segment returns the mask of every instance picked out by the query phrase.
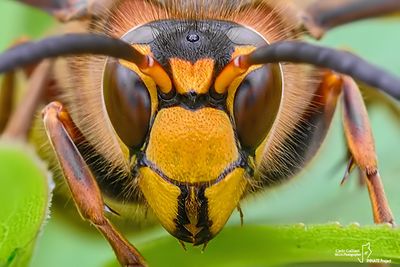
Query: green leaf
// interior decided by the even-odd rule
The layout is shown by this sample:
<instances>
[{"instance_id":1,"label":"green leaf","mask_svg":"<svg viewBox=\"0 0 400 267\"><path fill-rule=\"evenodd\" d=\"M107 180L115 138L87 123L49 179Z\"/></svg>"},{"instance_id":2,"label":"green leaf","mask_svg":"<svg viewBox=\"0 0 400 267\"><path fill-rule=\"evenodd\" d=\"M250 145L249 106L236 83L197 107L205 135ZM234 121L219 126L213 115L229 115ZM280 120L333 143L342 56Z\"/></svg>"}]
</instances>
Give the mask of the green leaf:
<instances>
[{"instance_id":1,"label":"green leaf","mask_svg":"<svg viewBox=\"0 0 400 267\"><path fill-rule=\"evenodd\" d=\"M47 217L50 197L49 182L45 169L30 149L19 144L1 141L0 144L0 201L1 205L0 220L0 267L7 267L16 266L20 267L28 265L34 247L35 241L42 226Z\"/></svg>"},{"instance_id":2,"label":"green leaf","mask_svg":"<svg viewBox=\"0 0 400 267\"><path fill-rule=\"evenodd\" d=\"M276 266L284 264L290 264L320 262L359 262L359 260L365 263L369 261L391 261L391 263L400 263L399 249L400 245L400 229L394 229L387 225L359 227L357 224L344 227L336 224L306 226L302 224L288 226L264 226L228 227L221 233L219 238L211 242L203 253L201 248L189 247L185 253L176 240L168 237L164 237L138 245L140 250L147 259L151 267L163 266L173 258L174 262L173 266L228 266L233 267L256 266ZM372 254L362 256L363 245L366 253L368 246ZM106 265L108 267L119 266L116 262Z\"/></svg>"}]
</instances>

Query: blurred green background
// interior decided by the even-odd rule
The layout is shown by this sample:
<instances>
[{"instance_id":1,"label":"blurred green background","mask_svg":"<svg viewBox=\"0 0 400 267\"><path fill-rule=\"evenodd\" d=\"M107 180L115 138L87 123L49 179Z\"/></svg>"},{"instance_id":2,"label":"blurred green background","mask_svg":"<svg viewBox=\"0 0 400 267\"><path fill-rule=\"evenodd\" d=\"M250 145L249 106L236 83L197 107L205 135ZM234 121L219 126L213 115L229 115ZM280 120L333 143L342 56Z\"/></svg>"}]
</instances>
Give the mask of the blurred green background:
<instances>
[{"instance_id":1,"label":"blurred green background","mask_svg":"<svg viewBox=\"0 0 400 267\"><path fill-rule=\"evenodd\" d=\"M344 158L346 154L345 145L339 112L338 111L327 139L318 155L311 165L292 181L278 188L274 188L245 201L242 205L245 225L306 223L311 224L333 222L337 221L343 224L358 222L363 225L373 223L367 190L358 186L355 172L348 183L340 188L339 184L345 169ZM113 258L113 252L92 226L79 226L75 223L70 223L63 213L62 207L53 209L51 218L48 222L41 237L31 267L59 266L83 266L88 267L103 266ZM400 76L400 19L395 17L385 19L364 21L340 28L328 33L321 43L332 47L348 49L384 68ZM396 219L400 219L400 184L398 180L400 173L400 110L397 104L368 94L366 96L370 118L374 132L379 161L380 171L392 209ZM16 38L26 35L35 39L42 37L53 24L52 19L42 12L22 6L12 1L0 0L0 51L2 51ZM175 266L199 266L192 259L200 255L206 255L208 251L229 250L229 247L218 246L218 239L225 239L224 231L210 243L205 253L201 254L200 249L190 249L186 253L180 248L178 243L165 251L151 252L147 257L157 257L165 261L165 266L169 266L168 262L174 262ZM140 248L146 241L161 238L174 239L159 227L154 227L135 234L129 239ZM234 212L229 224L232 228L240 223L238 212ZM253 243L254 247L261 247L267 249L275 244L263 244ZM176 250L182 255L176 259L169 258L177 255ZM240 262L236 266L246 266L246 263ZM212 260L205 266L213 266ZM241 240L234 240L231 242L241 242ZM234 266L232 262L229 266Z\"/></svg>"}]
</instances>

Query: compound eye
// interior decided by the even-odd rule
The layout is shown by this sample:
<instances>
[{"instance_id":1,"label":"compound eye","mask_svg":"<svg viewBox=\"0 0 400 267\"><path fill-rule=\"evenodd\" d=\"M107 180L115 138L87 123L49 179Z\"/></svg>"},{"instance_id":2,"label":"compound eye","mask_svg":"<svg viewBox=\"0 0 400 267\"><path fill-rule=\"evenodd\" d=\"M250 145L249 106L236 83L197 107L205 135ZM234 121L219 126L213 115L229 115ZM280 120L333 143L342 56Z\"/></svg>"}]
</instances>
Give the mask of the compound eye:
<instances>
[{"instance_id":1,"label":"compound eye","mask_svg":"<svg viewBox=\"0 0 400 267\"><path fill-rule=\"evenodd\" d=\"M254 152L257 147L261 144L271 129L278 113L282 96L282 79L279 65L275 65L267 64L249 73L242 82L237 89L234 101L234 115L238 137L240 142L244 149Z\"/></svg>"},{"instance_id":2,"label":"compound eye","mask_svg":"<svg viewBox=\"0 0 400 267\"><path fill-rule=\"evenodd\" d=\"M115 59L108 59L103 76L103 90L106 109L112 124L116 132L124 143L131 149L139 149L144 143L149 128L151 113L151 102L149 93L147 87L137 73L132 70L127 68L122 65Z\"/></svg>"}]
</instances>

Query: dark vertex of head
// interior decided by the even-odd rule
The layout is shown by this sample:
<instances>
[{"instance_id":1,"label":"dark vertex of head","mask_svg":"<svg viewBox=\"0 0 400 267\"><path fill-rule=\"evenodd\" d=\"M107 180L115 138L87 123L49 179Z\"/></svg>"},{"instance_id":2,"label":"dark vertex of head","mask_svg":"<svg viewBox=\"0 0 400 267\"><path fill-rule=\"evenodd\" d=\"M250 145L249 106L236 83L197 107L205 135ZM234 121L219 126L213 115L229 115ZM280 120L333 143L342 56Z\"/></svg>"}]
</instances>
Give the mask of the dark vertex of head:
<instances>
[{"instance_id":1,"label":"dark vertex of head","mask_svg":"<svg viewBox=\"0 0 400 267\"><path fill-rule=\"evenodd\" d=\"M215 21L178 21L171 20L167 21L161 21L153 23L152 27L156 28L154 41L151 45L152 52L157 60L163 65L168 67L168 62L170 58L177 58L194 63L201 59L207 58L215 60L215 71L218 72L230 61L234 48L232 43L225 33L230 25L223 22Z\"/></svg>"}]
</instances>

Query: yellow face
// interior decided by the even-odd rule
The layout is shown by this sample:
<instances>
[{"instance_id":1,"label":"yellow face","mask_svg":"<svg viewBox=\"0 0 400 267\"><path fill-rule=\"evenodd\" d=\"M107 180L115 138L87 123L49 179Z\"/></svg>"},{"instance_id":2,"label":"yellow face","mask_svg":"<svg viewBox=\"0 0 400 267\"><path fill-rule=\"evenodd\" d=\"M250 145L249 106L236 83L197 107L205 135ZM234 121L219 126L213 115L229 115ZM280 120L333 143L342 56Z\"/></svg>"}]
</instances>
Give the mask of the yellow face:
<instances>
[{"instance_id":1,"label":"yellow face","mask_svg":"<svg viewBox=\"0 0 400 267\"><path fill-rule=\"evenodd\" d=\"M180 106L173 106L160 110L155 117L149 136L148 144L144 152L145 156L143 160L145 167L140 168L139 186L148 203L159 219L161 223L171 234L184 241L196 244L201 244L208 241L220 231L239 201L247 186L247 182L241 156L237 146L237 142L230 118L224 110L206 106L193 110ZM184 60L170 59L172 78L179 94L185 94L191 91L197 94L207 93L210 87L214 64L212 59L200 60L193 64Z\"/></svg>"},{"instance_id":2,"label":"yellow face","mask_svg":"<svg viewBox=\"0 0 400 267\"><path fill-rule=\"evenodd\" d=\"M216 79L228 62L237 56L249 53L255 49L255 45L236 45L221 32L221 38L212 32L212 37L221 39L219 43L227 46L219 53L208 54L208 50L198 44L211 33L193 30L187 25L190 29L182 36L179 31L174 41L176 46L185 42L181 50L160 52L157 44L134 46L144 53L156 58L167 71L173 88L169 93L159 89L153 80L144 74L134 65L126 62L110 63L104 77L110 81L103 86L112 89L104 92L106 106L115 130L122 140L129 148L137 174L137 183L146 201L165 229L180 240L198 245L206 243L220 232L252 183L256 150L268 134L279 108L281 91L270 89L281 84L276 83L272 67L254 66L234 80L223 94L217 93L214 87ZM135 83L134 89L129 87ZM205 51L202 55L199 51Z\"/></svg>"}]
</instances>

